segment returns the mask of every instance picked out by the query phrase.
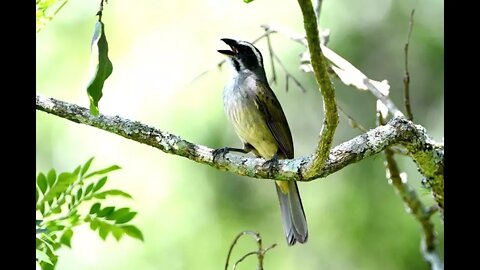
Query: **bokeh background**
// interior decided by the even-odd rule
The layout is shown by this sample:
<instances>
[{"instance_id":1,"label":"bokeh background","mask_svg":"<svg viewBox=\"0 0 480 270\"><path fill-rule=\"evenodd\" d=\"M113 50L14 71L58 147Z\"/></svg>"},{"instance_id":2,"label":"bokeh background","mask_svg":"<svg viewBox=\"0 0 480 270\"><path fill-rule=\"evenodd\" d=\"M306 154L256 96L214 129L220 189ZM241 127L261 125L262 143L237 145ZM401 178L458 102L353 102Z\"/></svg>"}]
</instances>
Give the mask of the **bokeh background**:
<instances>
[{"instance_id":1,"label":"bokeh background","mask_svg":"<svg viewBox=\"0 0 480 270\"><path fill-rule=\"evenodd\" d=\"M125 237L118 243L111 235L104 242L86 226L76 228L71 249L61 248L58 269L223 269L228 248L236 234L247 229L260 232L265 245L279 243L265 258L265 269L429 269L420 252L420 228L386 179L382 155L363 160L323 179L299 184L308 221L310 236L307 244L288 247L284 238L276 192L271 181L262 181L222 172L91 127L80 125L39 111L36 115L36 170L43 173L54 167L58 171L70 171L94 155L93 169L118 164L123 168L111 174L108 186L128 191L135 199L112 202L130 207L139 213L133 221L144 233L145 243ZM261 24L278 24L299 32L303 30L301 14L296 1L259 0L247 5L240 0L168 1L117 1L106 4L103 19L114 69L104 88L104 95L99 105L101 113L126 117L178 135L187 140L214 148L241 145L223 113L222 89L229 76L229 68L217 69L216 64L224 58L215 51L226 47L219 39L226 37L252 40L262 34ZM404 48L410 12L415 7L415 22L410 45L411 98L415 122L426 127L434 139L443 140L443 96L443 1L367 0L363 1L325 0L322 7L321 26L331 30L329 46L373 79L390 81L392 98L402 110ZM37 36L37 93L88 107L87 88L90 47L99 1L70 1ZM299 55L304 51L301 46L280 35L272 35L273 47L290 72L303 83L308 92L303 93L291 83L287 93L283 74L277 65L279 80L273 87L284 109L292 130L296 156L310 155L316 145L323 117L321 97L312 76L299 71ZM370 94L347 87L334 80L339 104L362 125L368 128L375 127L375 99ZM408 175L408 183L415 188L428 206L434 202L420 183L421 177L410 159L396 156L400 166ZM361 131L351 128L345 118L341 118L335 137L335 145L359 135ZM242 238L233 253L234 259L257 247L252 239ZM434 217L440 250L443 258L443 227L437 213ZM264 55L267 74L272 74L265 39L257 44ZM252 257L243 262L238 269L256 269L256 259ZM210 71L194 81L204 70Z\"/></svg>"}]
</instances>

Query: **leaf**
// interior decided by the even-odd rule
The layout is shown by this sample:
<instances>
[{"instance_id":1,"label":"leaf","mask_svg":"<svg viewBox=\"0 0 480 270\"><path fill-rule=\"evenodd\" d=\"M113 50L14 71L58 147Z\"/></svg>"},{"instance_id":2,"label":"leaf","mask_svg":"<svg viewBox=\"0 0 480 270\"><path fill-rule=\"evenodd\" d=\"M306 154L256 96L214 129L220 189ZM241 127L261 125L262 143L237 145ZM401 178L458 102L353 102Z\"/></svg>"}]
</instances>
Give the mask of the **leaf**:
<instances>
[{"instance_id":1,"label":"leaf","mask_svg":"<svg viewBox=\"0 0 480 270\"><path fill-rule=\"evenodd\" d=\"M36 260L40 262L44 262L49 264L52 265L53 265L53 264L50 259L48 255L44 252L38 249L36 249Z\"/></svg>"},{"instance_id":2,"label":"leaf","mask_svg":"<svg viewBox=\"0 0 480 270\"><path fill-rule=\"evenodd\" d=\"M75 204L76 200L77 200L75 195L73 195L71 199L71 202L69 203L69 207L67 208L72 209Z\"/></svg>"},{"instance_id":3,"label":"leaf","mask_svg":"<svg viewBox=\"0 0 480 270\"><path fill-rule=\"evenodd\" d=\"M253 0L242 0L246 3L248 3L253 2Z\"/></svg>"},{"instance_id":4,"label":"leaf","mask_svg":"<svg viewBox=\"0 0 480 270\"><path fill-rule=\"evenodd\" d=\"M91 79L87 88L87 92L90 100L90 113L95 116L99 115L98 103L103 94L102 91L105 81L111 74L113 70L113 66L112 63L108 57L108 44L105 33L105 28L104 23L99 20L96 24L91 44L90 71L90 77Z\"/></svg>"},{"instance_id":5,"label":"leaf","mask_svg":"<svg viewBox=\"0 0 480 270\"><path fill-rule=\"evenodd\" d=\"M99 224L99 235L103 241L104 240L105 240L108 235L109 231L110 233L110 227L112 226L106 223L103 222Z\"/></svg>"},{"instance_id":6,"label":"leaf","mask_svg":"<svg viewBox=\"0 0 480 270\"><path fill-rule=\"evenodd\" d=\"M37 210L39 210L43 216L44 214L45 216L45 204L41 203L43 204L37 204Z\"/></svg>"},{"instance_id":7,"label":"leaf","mask_svg":"<svg viewBox=\"0 0 480 270\"><path fill-rule=\"evenodd\" d=\"M85 178L89 178L95 175L105 174L112 171L116 170L121 169L121 167L117 165L113 165L109 167L98 171L93 172L84 177Z\"/></svg>"},{"instance_id":8,"label":"leaf","mask_svg":"<svg viewBox=\"0 0 480 270\"><path fill-rule=\"evenodd\" d=\"M97 213L100 208L101 204L97 202L98 203L96 203L91 206L89 214L93 214Z\"/></svg>"},{"instance_id":9,"label":"leaf","mask_svg":"<svg viewBox=\"0 0 480 270\"><path fill-rule=\"evenodd\" d=\"M83 191L80 187L77 192L76 196L78 200L81 200L83 193Z\"/></svg>"},{"instance_id":10,"label":"leaf","mask_svg":"<svg viewBox=\"0 0 480 270\"><path fill-rule=\"evenodd\" d=\"M131 225L122 225L124 226L120 226L127 234L128 235L139 240L144 241L143 235L141 231L135 226Z\"/></svg>"},{"instance_id":11,"label":"leaf","mask_svg":"<svg viewBox=\"0 0 480 270\"><path fill-rule=\"evenodd\" d=\"M104 199L107 196L119 196L127 198L132 199L132 196L129 194L120 190L114 189L110 190L109 190L95 194L93 197L100 199Z\"/></svg>"},{"instance_id":12,"label":"leaf","mask_svg":"<svg viewBox=\"0 0 480 270\"><path fill-rule=\"evenodd\" d=\"M95 157L91 157L82 167L80 175L82 176L86 173L90 166L94 158Z\"/></svg>"},{"instance_id":13,"label":"leaf","mask_svg":"<svg viewBox=\"0 0 480 270\"><path fill-rule=\"evenodd\" d=\"M63 234L60 239L60 243L61 243L71 248L71 239L73 235L73 230L70 228L68 228Z\"/></svg>"},{"instance_id":14,"label":"leaf","mask_svg":"<svg viewBox=\"0 0 480 270\"><path fill-rule=\"evenodd\" d=\"M54 207L56 208L52 208L51 210L53 214L57 214L61 213L62 210L61 207Z\"/></svg>"},{"instance_id":15,"label":"leaf","mask_svg":"<svg viewBox=\"0 0 480 270\"><path fill-rule=\"evenodd\" d=\"M51 187L53 186L57 177L56 178L56 173L54 169L52 169L48 172L47 176L48 186Z\"/></svg>"},{"instance_id":16,"label":"leaf","mask_svg":"<svg viewBox=\"0 0 480 270\"><path fill-rule=\"evenodd\" d=\"M97 191L102 188L105 184L107 180L107 176L106 176L102 178L97 182L97 183L93 189L93 192Z\"/></svg>"},{"instance_id":17,"label":"leaf","mask_svg":"<svg viewBox=\"0 0 480 270\"><path fill-rule=\"evenodd\" d=\"M47 189L48 185L46 177L43 173L39 173L39 175L37 177L37 182L36 180L37 185L42 193L43 195Z\"/></svg>"},{"instance_id":18,"label":"leaf","mask_svg":"<svg viewBox=\"0 0 480 270\"><path fill-rule=\"evenodd\" d=\"M66 173L61 173L58 177L57 181L55 182L53 186L50 187L49 191L45 194L40 203L41 205L45 202L50 202L55 198L57 198L60 194L64 193L71 184L77 179L76 175L71 173L65 172Z\"/></svg>"},{"instance_id":19,"label":"leaf","mask_svg":"<svg viewBox=\"0 0 480 270\"><path fill-rule=\"evenodd\" d=\"M118 209L113 213L106 218L109 220L116 220L115 224L122 224L128 222L138 213L130 211L130 209L128 208L121 208L119 209Z\"/></svg>"},{"instance_id":20,"label":"leaf","mask_svg":"<svg viewBox=\"0 0 480 270\"><path fill-rule=\"evenodd\" d=\"M65 226L64 225L60 225L56 223L49 222L47 226L46 227L47 230L51 232L61 231L64 230ZM47 238L48 236L49 235L45 235L45 236L48 240L50 238ZM50 236L55 237L55 235L52 235ZM53 239L52 240L53 242Z\"/></svg>"},{"instance_id":21,"label":"leaf","mask_svg":"<svg viewBox=\"0 0 480 270\"><path fill-rule=\"evenodd\" d=\"M117 241L119 241L125 233L125 231L121 228L116 226L112 226L111 228L111 232L114 237Z\"/></svg>"},{"instance_id":22,"label":"leaf","mask_svg":"<svg viewBox=\"0 0 480 270\"><path fill-rule=\"evenodd\" d=\"M78 175L80 171L81 167L82 166L77 166L75 170L74 169L73 174Z\"/></svg>"},{"instance_id":23,"label":"leaf","mask_svg":"<svg viewBox=\"0 0 480 270\"><path fill-rule=\"evenodd\" d=\"M94 231L99 227L100 221L98 219L94 219L90 221L90 226L91 230L95 230Z\"/></svg>"},{"instance_id":24,"label":"leaf","mask_svg":"<svg viewBox=\"0 0 480 270\"><path fill-rule=\"evenodd\" d=\"M107 217L113 213L115 208L110 206L111 207L106 207L98 212L97 215L97 217Z\"/></svg>"},{"instance_id":25,"label":"leaf","mask_svg":"<svg viewBox=\"0 0 480 270\"><path fill-rule=\"evenodd\" d=\"M92 191L95 184L93 183L92 183L88 185L85 191L85 196L86 196Z\"/></svg>"}]
</instances>

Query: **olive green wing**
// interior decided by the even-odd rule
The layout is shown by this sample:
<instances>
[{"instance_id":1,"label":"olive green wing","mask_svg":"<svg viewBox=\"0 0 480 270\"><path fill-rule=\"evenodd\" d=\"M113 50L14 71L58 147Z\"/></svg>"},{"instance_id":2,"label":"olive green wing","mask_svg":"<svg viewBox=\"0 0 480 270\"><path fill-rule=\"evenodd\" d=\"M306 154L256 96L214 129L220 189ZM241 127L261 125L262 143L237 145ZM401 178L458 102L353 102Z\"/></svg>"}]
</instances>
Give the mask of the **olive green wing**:
<instances>
[{"instance_id":1,"label":"olive green wing","mask_svg":"<svg viewBox=\"0 0 480 270\"><path fill-rule=\"evenodd\" d=\"M256 80L257 86L254 88L256 93L255 98L255 103L259 110L262 112L268 127L274 137L279 145L279 148L286 158L290 159L294 157L294 147L291 132L287 120L280 104L272 89L266 83Z\"/></svg>"}]
</instances>

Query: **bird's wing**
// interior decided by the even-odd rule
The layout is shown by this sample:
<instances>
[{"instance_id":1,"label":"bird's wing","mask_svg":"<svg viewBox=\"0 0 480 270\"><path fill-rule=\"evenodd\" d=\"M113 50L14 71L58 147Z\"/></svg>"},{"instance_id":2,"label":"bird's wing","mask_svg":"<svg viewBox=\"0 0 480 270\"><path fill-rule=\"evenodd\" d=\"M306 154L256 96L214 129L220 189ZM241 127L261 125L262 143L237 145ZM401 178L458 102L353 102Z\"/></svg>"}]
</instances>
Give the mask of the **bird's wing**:
<instances>
[{"instance_id":1,"label":"bird's wing","mask_svg":"<svg viewBox=\"0 0 480 270\"><path fill-rule=\"evenodd\" d=\"M267 83L256 80L256 85L253 89L255 92L255 103L258 109L262 112L268 127L278 144L281 151L285 156L285 157L290 159L294 157L294 149L292 137L290 129L284 113L278 100L274 93Z\"/></svg>"}]
</instances>

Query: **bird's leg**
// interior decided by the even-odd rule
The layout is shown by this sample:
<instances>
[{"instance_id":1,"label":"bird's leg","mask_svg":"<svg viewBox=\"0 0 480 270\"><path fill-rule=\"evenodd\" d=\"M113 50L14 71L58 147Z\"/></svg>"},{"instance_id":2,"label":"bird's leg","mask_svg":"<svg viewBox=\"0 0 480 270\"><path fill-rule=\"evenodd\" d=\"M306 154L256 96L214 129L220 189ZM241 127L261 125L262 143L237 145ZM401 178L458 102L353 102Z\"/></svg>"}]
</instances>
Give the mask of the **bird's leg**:
<instances>
[{"instance_id":1,"label":"bird's leg","mask_svg":"<svg viewBox=\"0 0 480 270\"><path fill-rule=\"evenodd\" d=\"M274 171L278 171L278 156L276 153L271 159L266 161L264 164L266 166L268 166L269 170L269 174L271 175Z\"/></svg>"},{"instance_id":2,"label":"bird's leg","mask_svg":"<svg viewBox=\"0 0 480 270\"><path fill-rule=\"evenodd\" d=\"M250 152L253 148L250 144L245 143L244 146L244 148L240 148L226 147L215 149L212 153L214 162L218 155L222 155L223 158L225 158L225 154L229 152L238 152L246 154Z\"/></svg>"}]
</instances>

